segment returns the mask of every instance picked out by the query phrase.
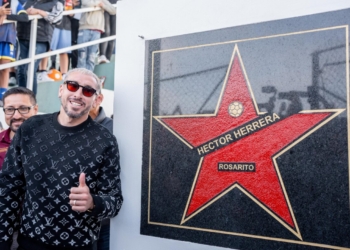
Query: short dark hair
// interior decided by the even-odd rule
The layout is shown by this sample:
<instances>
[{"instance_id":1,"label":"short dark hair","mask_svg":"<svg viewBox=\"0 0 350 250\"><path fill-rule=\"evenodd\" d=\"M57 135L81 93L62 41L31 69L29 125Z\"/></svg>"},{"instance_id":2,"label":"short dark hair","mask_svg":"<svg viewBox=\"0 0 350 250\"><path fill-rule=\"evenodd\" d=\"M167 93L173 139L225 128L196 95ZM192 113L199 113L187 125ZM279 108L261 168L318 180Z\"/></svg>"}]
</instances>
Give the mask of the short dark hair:
<instances>
[{"instance_id":1,"label":"short dark hair","mask_svg":"<svg viewBox=\"0 0 350 250\"><path fill-rule=\"evenodd\" d=\"M15 87L8 89L4 94L2 99L3 103L3 105L5 105L5 101L6 97L7 97L14 94L19 94L28 95L32 104L35 105L37 104L37 101L34 92L27 88L23 87Z\"/></svg>"}]
</instances>

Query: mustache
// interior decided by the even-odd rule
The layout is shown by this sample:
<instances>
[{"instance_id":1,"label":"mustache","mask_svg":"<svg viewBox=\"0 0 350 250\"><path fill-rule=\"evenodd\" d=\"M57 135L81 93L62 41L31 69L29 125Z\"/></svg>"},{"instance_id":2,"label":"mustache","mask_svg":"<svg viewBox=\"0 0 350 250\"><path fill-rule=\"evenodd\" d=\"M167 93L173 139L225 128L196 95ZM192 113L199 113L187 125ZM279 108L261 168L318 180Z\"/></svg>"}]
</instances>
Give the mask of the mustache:
<instances>
[{"instance_id":1,"label":"mustache","mask_svg":"<svg viewBox=\"0 0 350 250\"><path fill-rule=\"evenodd\" d=\"M20 119L12 119L10 120L10 124L11 126L13 122L21 122L19 121L23 122L26 120L22 118L18 118Z\"/></svg>"}]
</instances>

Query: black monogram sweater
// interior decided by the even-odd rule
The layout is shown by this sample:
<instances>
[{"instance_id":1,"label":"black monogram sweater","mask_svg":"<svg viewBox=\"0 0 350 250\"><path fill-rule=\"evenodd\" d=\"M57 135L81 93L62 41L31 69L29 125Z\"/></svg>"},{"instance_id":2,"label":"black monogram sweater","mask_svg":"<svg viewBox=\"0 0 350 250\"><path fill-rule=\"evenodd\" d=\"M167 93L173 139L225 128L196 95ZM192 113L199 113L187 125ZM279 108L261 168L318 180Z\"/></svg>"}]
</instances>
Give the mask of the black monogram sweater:
<instances>
[{"instance_id":1,"label":"black monogram sweater","mask_svg":"<svg viewBox=\"0 0 350 250\"><path fill-rule=\"evenodd\" d=\"M32 244L34 248L51 249L69 248L91 249L93 242L98 239L101 219L115 217L120 210L123 200L121 192L119 153L116 139L107 129L93 121L90 117L80 125L73 127L62 127L57 120L58 113L35 116L27 120L18 130L7 153L0 176L0 249L8 249L14 231L18 223L20 230L19 242L23 244ZM79 186L79 173L85 173L87 185L93 198L95 207L91 212L78 213L72 210L69 201L70 188Z\"/></svg>"}]
</instances>

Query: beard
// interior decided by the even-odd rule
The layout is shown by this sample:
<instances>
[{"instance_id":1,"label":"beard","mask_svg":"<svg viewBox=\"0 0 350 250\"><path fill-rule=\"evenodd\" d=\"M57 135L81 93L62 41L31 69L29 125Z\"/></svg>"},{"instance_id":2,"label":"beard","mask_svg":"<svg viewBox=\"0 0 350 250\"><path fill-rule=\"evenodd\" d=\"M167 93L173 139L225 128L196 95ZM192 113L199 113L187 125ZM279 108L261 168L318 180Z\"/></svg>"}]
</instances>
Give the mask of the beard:
<instances>
[{"instance_id":1,"label":"beard","mask_svg":"<svg viewBox=\"0 0 350 250\"><path fill-rule=\"evenodd\" d=\"M14 126L13 123L16 122L20 122L21 120L22 124L26 119L21 118L19 119L11 119L10 122L10 130L14 132L15 134L16 132L20 126L16 126L18 125Z\"/></svg>"},{"instance_id":2,"label":"beard","mask_svg":"<svg viewBox=\"0 0 350 250\"><path fill-rule=\"evenodd\" d=\"M64 110L68 117L75 119L79 118L85 115L90 112L91 107L86 107L85 103L84 102L85 109L84 109L80 112L76 112L72 110L69 110L67 104L64 104L61 98L61 104ZM75 99L70 99L72 100L67 100L70 101L75 101Z\"/></svg>"}]
</instances>

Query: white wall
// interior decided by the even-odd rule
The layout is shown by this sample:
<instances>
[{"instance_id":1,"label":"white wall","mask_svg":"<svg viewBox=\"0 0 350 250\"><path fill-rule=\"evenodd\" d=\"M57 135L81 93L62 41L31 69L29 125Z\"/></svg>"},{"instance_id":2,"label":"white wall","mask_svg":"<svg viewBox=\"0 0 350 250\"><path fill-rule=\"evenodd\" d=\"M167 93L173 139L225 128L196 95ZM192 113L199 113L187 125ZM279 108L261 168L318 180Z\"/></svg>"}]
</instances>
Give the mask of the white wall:
<instances>
[{"instance_id":1,"label":"white wall","mask_svg":"<svg viewBox=\"0 0 350 250\"><path fill-rule=\"evenodd\" d=\"M117 31L116 54L115 90L114 111L114 130L119 142L121 156L122 174L122 184L124 199L124 204L117 218L112 220L111 233L111 250L130 250L149 249L153 250L190 249L223 249L214 247L190 243L140 235L141 193L141 172L143 108L144 63L145 57L145 41L138 36L143 36L146 40L210 30L247 24L280 19L342 9L350 7L350 2L346 0L241 0L178 0L174 1L166 0L122 0L117 3Z\"/></svg>"}]
</instances>

